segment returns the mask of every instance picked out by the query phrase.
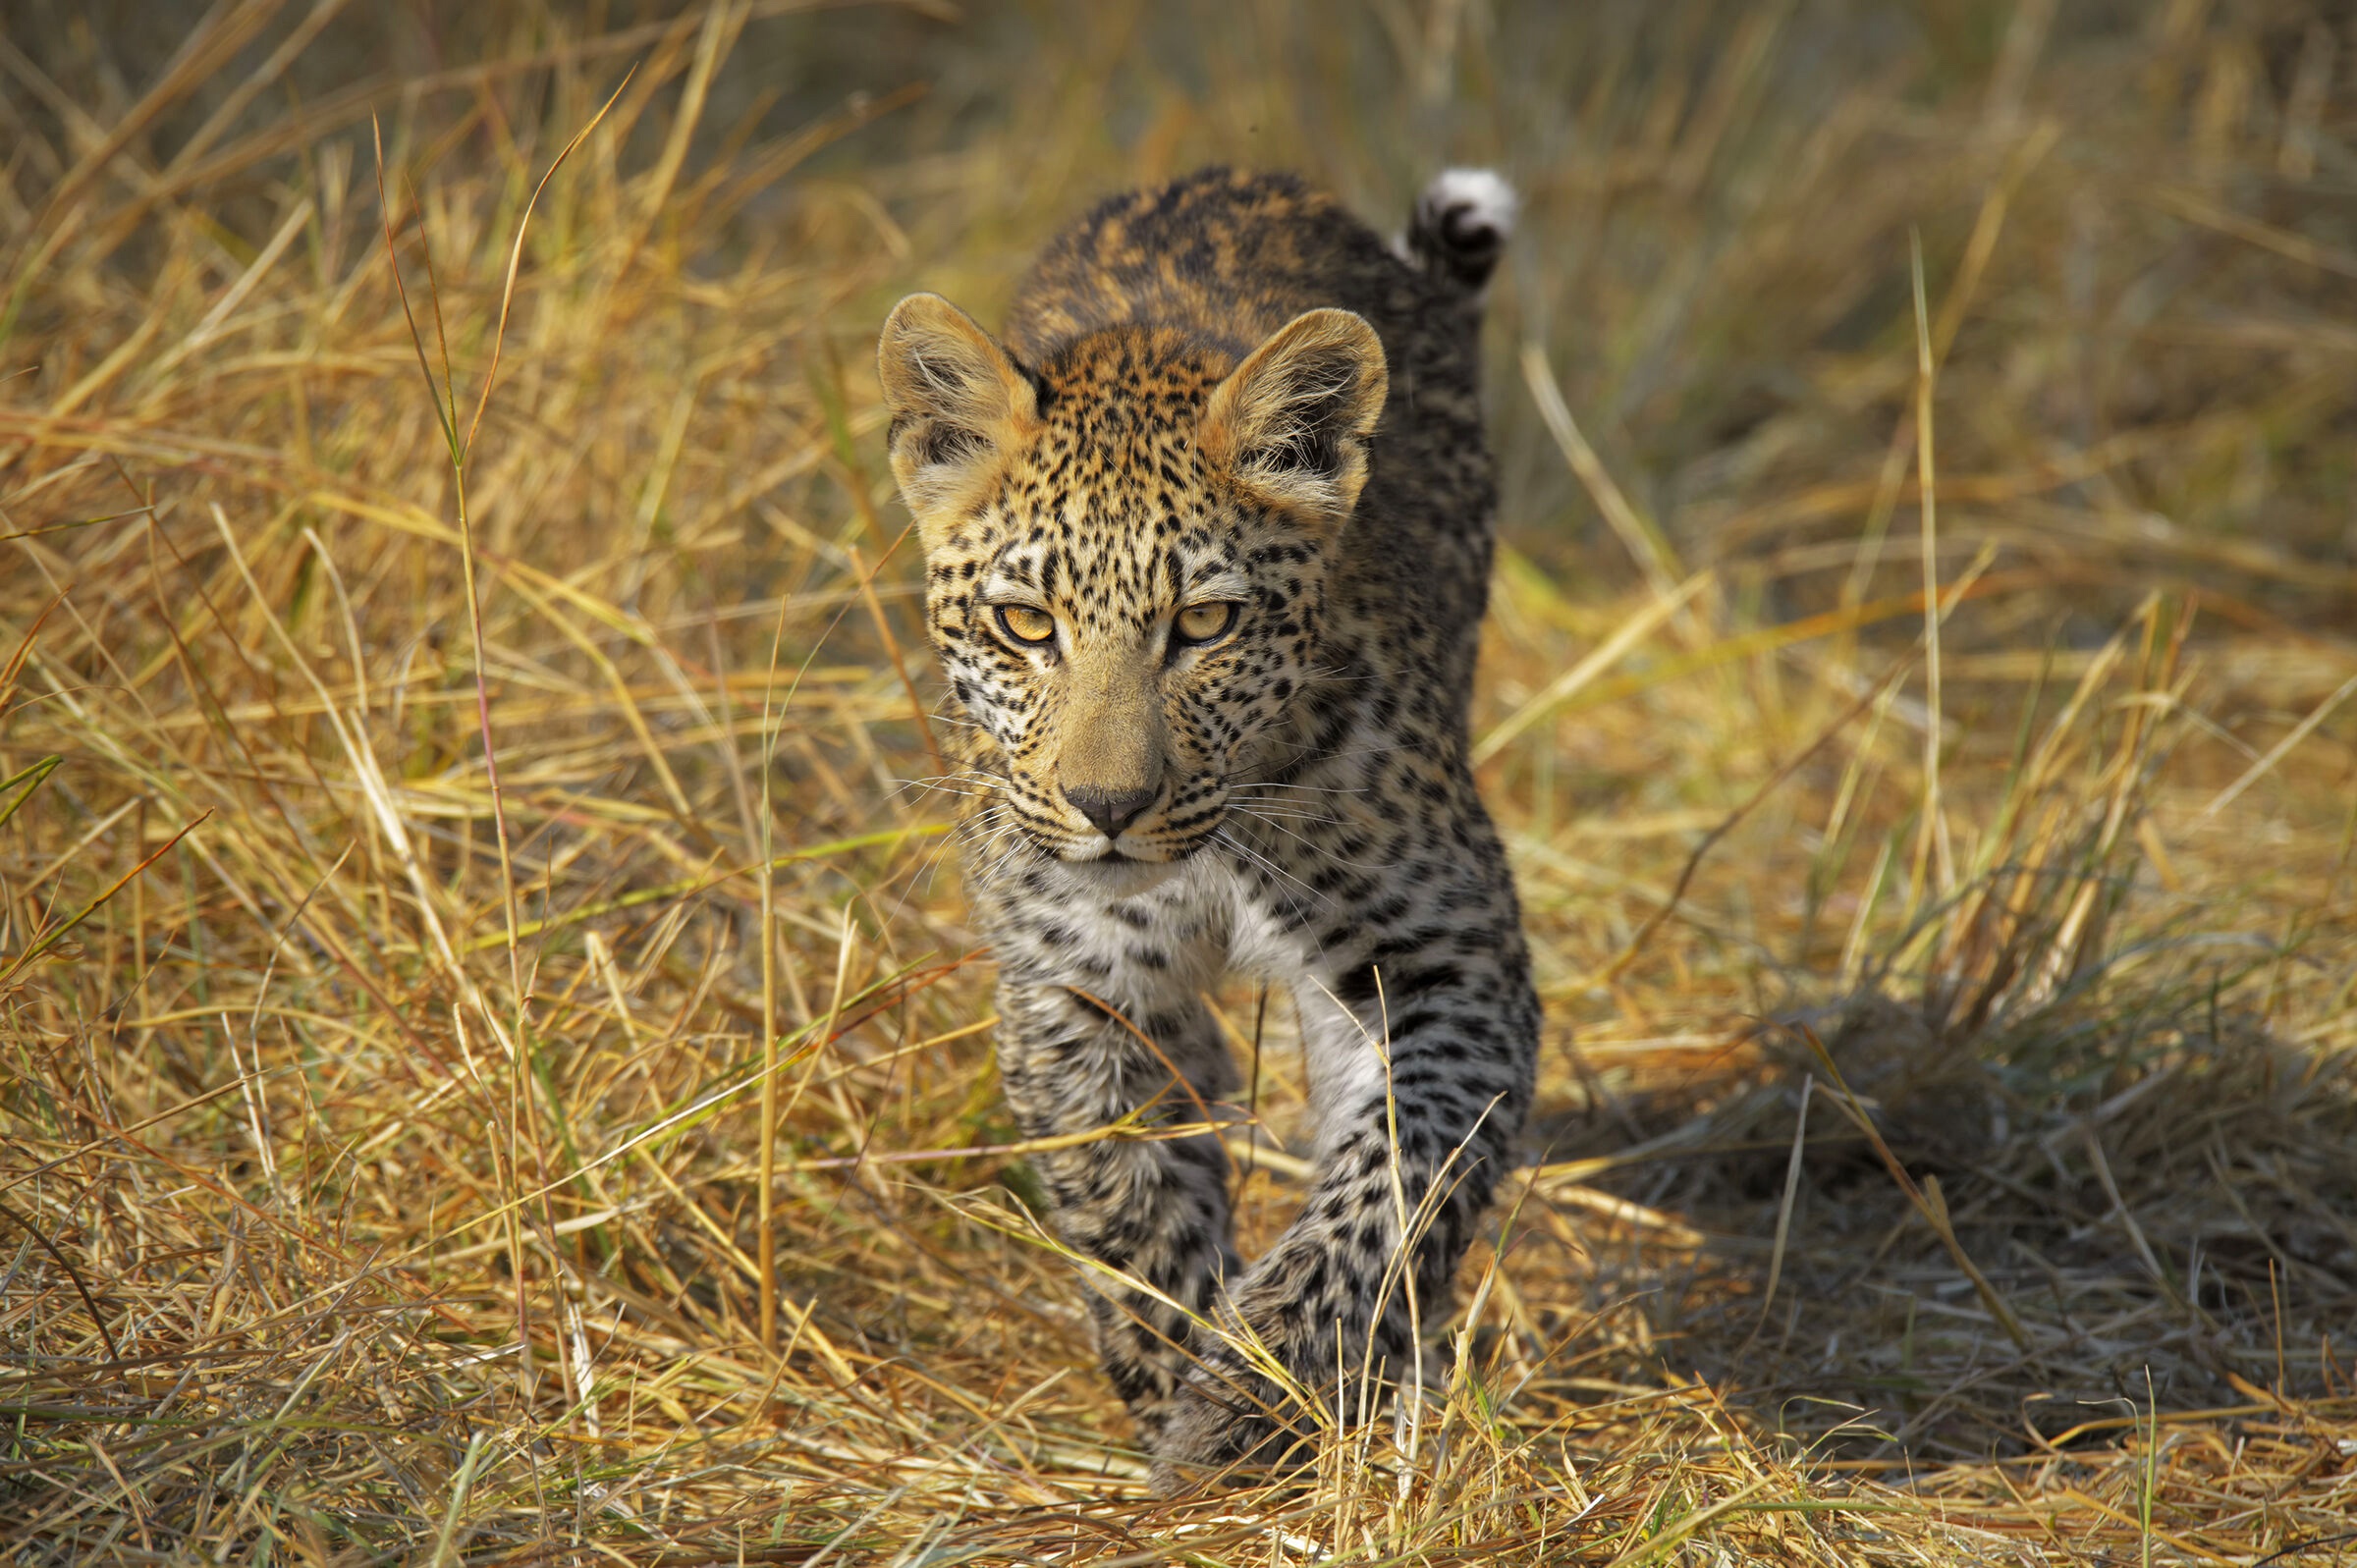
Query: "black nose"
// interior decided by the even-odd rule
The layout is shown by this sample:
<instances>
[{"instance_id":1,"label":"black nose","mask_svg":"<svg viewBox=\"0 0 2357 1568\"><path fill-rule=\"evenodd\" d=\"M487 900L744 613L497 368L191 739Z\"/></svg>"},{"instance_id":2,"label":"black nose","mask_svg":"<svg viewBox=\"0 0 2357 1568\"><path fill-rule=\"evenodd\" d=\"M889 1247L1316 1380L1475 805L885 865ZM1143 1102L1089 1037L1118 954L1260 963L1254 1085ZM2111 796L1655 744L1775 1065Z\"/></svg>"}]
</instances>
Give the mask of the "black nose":
<instances>
[{"instance_id":1,"label":"black nose","mask_svg":"<svg viewBox=\"0 0 2357 1568\"><path fill-rule=\"evenodd\" d=\"M1158 791L1153 787L1124 791L1066 786L1063 791L1069 802L1110 838L1116 838L1141 815L1153 801Z\"/></svg>"}]
</instances>

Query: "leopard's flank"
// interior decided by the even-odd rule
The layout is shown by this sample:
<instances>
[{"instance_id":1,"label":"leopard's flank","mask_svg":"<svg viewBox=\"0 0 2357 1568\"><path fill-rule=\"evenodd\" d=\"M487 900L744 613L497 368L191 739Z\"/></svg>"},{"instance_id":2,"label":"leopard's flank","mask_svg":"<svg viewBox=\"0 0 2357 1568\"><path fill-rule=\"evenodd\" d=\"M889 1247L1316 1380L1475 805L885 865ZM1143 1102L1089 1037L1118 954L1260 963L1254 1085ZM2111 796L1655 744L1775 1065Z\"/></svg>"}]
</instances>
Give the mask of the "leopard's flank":
<instances>
[{"instance_id":1,"label":"leopard's flank","mask_svg":"<svg viewBox=\"0 0 2357 1568\"><path fill-rule=\"evenodd\" d=\"M1214 1135L1104 1139L1034 1156L1062 1237L1104 1267L1088 1271L1099 1352L1169 1489L1233 1465L1276 1463L1318 1426L1364 1410L1364 1379L1401 1379L1449 1312L1453 1275L1510 1152L1530 1092L1539 1019L1511 879L1467 764L1467 704L1493 549L1495 491L1476 397L1481 292L1510 230L1512 194L1494 175L1453 171L1426 189L1397 252L1333 200L1287 177L1212 170L1106 202L1050 245L1020 289L1001 341L936 295L903 300L879 345L894 468L927 552L929 634L962 714L963 854L969 900L1000 963L998 1051L1007 1096L1027 1138L1083 1134L1121 1122L1194 1124L1222 1117L1239 1077L1205 996L1227 974L1284 987L1299 1015L1317 1128L1315 1184L1291 1227L1248 1266L1233 1250L1226 1155Z\"/></svg>"}]
</instances>

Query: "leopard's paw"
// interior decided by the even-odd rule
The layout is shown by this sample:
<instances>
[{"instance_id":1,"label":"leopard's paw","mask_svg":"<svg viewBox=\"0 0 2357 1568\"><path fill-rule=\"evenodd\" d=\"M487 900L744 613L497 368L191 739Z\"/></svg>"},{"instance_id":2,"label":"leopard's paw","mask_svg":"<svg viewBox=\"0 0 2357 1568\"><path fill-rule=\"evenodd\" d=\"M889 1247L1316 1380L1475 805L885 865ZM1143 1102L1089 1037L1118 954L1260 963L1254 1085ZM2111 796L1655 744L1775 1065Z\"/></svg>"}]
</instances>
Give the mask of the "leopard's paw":
<instances>
[{"instance_id":1,"label":"leopard's paw","mask_svg":"<svg viewBox=\"0 0 2357 1568\"><path fill-rule=\"evenodd\" d=\"M1223 1378L1215 1372L1193 1376L1162 1409L1159 1430L1150 1443L1154 1457L1149 1480L1156 1493L1166 1497L1217 1487L1262 1483L1308 1467L1315 1459L1314 1432L1305 1421L1284 1419L1284 1409L1248 1390L1240 1378Z\"/></svg>"}]
</instances>

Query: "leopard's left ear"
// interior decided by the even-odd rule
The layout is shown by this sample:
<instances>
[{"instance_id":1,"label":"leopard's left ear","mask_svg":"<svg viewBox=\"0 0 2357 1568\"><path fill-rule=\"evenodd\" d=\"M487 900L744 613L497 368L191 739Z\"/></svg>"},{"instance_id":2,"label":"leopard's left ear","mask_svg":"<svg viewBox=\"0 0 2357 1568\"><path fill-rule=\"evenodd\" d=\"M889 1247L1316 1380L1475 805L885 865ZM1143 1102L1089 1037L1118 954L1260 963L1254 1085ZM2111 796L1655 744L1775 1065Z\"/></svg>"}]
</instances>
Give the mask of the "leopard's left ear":
<instances>
[{"instance_id":1,"label":"leopard's left ear","mask_svg":"<svg viewBox=\"0 0 2357 1568\"><path fill-rule=\"evenodd\" d=\"M1213 469L1257 498L1332 528L1347 517L1364 484L1368 469L1367 443L1381 414L1388 389L1388 371L1380 338L1363 318L1346 310L1320 307L1298 315L1258 347L1210 396L1199 427L1198 444Z\"/></svg>"},{"instance_id":2,"label":"leopard's left ear","mask_svg":"<svg viewBox=\"0 0 2357 1568\"><path fill-rule=\"evenodd\" d=\"M928 542L959 513L981 501L1010 449L1036 431L1037 397L1028 378L977 323L939 295L919 294L904 298L888 317L879 338L877 370L891 417L890 456L896 478Z\"/></svg>"}]
</instances>

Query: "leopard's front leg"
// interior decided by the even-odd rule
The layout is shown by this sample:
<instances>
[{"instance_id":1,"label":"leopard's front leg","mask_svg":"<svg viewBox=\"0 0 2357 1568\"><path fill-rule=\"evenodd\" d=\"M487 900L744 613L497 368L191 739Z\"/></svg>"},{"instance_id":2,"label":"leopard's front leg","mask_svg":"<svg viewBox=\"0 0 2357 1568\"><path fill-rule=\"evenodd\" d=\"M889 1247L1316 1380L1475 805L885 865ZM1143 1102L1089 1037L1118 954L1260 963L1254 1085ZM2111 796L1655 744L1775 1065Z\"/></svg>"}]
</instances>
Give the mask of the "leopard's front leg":
<instances>
[{"instance_id":1,"label":"leopard's front leg","mask_svg":"<svg viewBox=\"0 0 2357 1568\"><path fill-rule=\"evenodd\" d=\"M1195 1336L1188 1314L1208 1316L1224 1283L1239 1275L1231 1240L1227 1159L1215 1135L1165 1139L1108 1138L1033 1155L1062 1239L1107 1268L1148 1284L1168 1302L1097 1271L1088 1271L1089 1300L1102 1363L1150 1449L1159 1442L1169 1405L1188 1365ZM1011 976L1000 984L999 1056L1008 1100L1026 1138L1092 1133L1131 1117L1162 1123L1199 1122L1235 1089L1234 1067L1213 1017L1199 999L1136 985L1051 983Z\"/></svg>"},{"instance_id":2,"label":"leopard's front leg","mask_svg":"<svg viewBox=\"0 0 2357 1568\"><path fill-rule=\"evenodd\" d=\"M1381 945L1375 959L1311 972L1296 989L1321 1121L1315 1185L1297 1217L1234 1289L1227 1306L1228 1338L1207 1344L1172 1407L1156 1447L1158 1487L1174 1491L1240 1461L1248 1468L1304 1461L1320 1413L1303 1407L1304 1395L1338 1426L1369 1413L1371 1385L1409 1377L1419 1332L1433 1334L1451 1312L1453 1277L1510 1153L1530 1092L1539 1015L1509 892L1489 919L1410 931ZM1253 1366L1263 1352L1286 1370L1283 1382Z\"/></svg>"}]
</instances>

